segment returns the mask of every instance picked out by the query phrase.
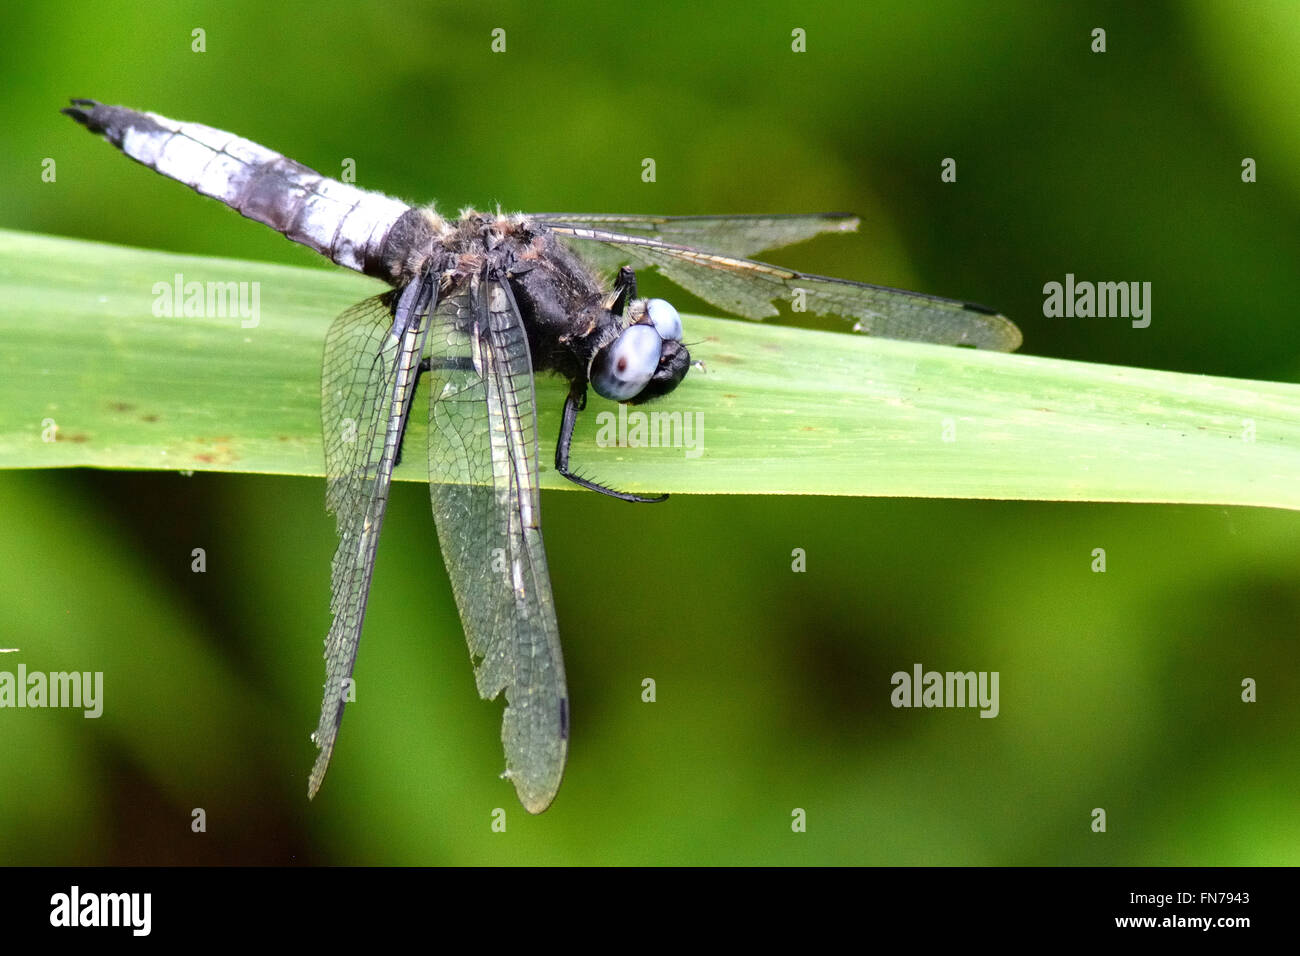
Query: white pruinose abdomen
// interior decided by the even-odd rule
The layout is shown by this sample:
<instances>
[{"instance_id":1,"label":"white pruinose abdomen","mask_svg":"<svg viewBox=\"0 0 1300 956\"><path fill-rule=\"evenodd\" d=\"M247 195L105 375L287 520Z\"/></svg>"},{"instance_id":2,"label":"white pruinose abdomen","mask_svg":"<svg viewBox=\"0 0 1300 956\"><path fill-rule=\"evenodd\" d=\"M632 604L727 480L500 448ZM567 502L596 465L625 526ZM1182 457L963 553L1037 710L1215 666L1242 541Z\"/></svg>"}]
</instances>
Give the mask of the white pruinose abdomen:
<instances>
[{"instance_id":1,"label":"white pruinose abdomen","mask_svg":"<svg viewBox=\"0 0 1300 956\"><path fill-rule=\"evenodd\" d=\"M396 221L411 207L405 202L325 177L304 165L241 137L197 123L182 123L154 114L78 99L65 112L94 132L99 132L131 158L216 200L353 270L384 277L380 263L382 242Z\"/></svg>"}]
</instances>

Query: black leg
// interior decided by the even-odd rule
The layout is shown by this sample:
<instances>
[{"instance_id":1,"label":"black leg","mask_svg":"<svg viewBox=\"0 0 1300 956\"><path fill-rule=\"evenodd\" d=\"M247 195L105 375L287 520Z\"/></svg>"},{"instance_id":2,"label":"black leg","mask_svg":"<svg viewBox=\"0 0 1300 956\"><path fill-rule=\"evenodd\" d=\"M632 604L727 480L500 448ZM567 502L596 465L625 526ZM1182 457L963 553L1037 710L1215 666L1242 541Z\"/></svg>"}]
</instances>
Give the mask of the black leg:
<instances>
[{"instance_id":1,"label":"black leg","mask_svg":"<svg viewBox=\"0 0 1300 956\"><path fill-rule=\"evenodd\" d=\"M669 495L663 494L651 497L642 496L615 490L575 474L569 469L569 456L573 431L578 414L586 407L586 385L574 382L565 403L560 431L556 448L555 463L557 471L566 478L587 489L626 501L640 503L653 503L666 500Z\"/></svg>"},{"instance_id":2,"label":"black leg","mask_svg":"<svg viewBox=\"0 0 1300 956\"><path fill-rule=\"evenodd\" d=\"M619 270L615 284L618 294L610 309L612 313L618 316L622 316L628 303L636 297L637 293L636 278L634 270L627 266L623 266Z\"/></svg>"}]
</instances>

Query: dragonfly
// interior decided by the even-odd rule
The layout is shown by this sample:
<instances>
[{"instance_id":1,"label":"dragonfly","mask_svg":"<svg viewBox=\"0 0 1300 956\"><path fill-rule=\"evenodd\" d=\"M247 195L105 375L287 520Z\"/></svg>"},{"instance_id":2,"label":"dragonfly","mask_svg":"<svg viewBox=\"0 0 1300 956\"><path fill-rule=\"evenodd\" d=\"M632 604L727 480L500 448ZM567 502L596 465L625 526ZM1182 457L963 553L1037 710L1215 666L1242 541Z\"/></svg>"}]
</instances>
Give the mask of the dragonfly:
<instances>
[{"instance_id":1,"label":"dragonfly","mask_svg":"<svg viewBox=\"0 0 1300 956\"><path fill-rule=\"evenodd\" d=\"M704 301L740 317L757 320L778 316L775 302L799 299L811 313L842 317L860 334L1012 352L1022 341L1016 325L991 309L966 302L786 269L746 257L823 234L854 231L859 220L849 214L694 216L481 213L468 208L454 218L328 177L279 153L228 132L92 100L74 99L62 112L143 165L282 233L342 266L384 281L392 288L335 317L325 336L321 392L328 509L335 517L339 542L331 567L331 626L325 641L326 678L307 793L316 796L331 761L355 664L390 487L418 382L428 381L430 493L437 534L482 698L505 697L501 732L508 778L526 810L539 814L551 804L561 784L569 743L569 701L555 609L540 525L535 373L557 373L569 382L554 455L555 471L584 488L630 502L661 502L667 495L639 495L609 487L570 468L572 437L590 387L602 398L633 405L663 398L679 386L692 366L679 313L667 300L638 298L635 267L653 269Z\"/></svg>"}]
</instances>

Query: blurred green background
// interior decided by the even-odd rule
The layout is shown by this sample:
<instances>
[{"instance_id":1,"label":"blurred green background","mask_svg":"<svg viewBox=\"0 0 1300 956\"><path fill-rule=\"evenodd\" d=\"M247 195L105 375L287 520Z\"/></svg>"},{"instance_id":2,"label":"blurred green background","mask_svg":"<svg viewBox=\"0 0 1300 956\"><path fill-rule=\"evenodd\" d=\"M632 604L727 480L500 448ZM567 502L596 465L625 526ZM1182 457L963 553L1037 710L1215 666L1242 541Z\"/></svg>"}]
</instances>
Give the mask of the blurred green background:
<instances>
[{"instance_id":1,"label":"blurred green background","mask_svg":"<svg viewBox=\"0 0 1300 956\"><path fill-rule=\"evenodd\" d=\"M0 648L0 669L104 670L105 716L92 722L70 711L0 710L0 863L504 863L1293 864L1300 862L1299 547L1295 514L1241 509L960 501L678 496L652 509L569 491L544 493L545 531L573 704L568 776L552 809L531 819L501 780L500 705L478 701L421 485L397 487L380 553L352 704L322 795L307 802L334 536L319 480L205 474L0 471ZM1293 304L1300 298L1300 11L1292 2L1143 4L933 3L649 3L45 4L8 9L0 46L3 73L0 226L158 249L332 268L279 236L131 163L56 113L69 96L92 97L232 130L329 173L354 158L359 185L442 207L690 214L852 210L863 230L772 255L781 264L990 303L1019 322L1028 354L1293 382L1300 345ZM931 669L1000 671L1002 714L891 708L889 676L918 662ZM1042 318L1042 285L1065 277L1152 282L1153 323ZM700 305L650 276L644 287L694 309ZM1239 702L1242 677L1260 681L1259 703ZM939 181L942 158L957 158L958 183ZM1107 809L1108 833L1089 831L1092 808ZM1108 551L1107 574L1090 572L1092 548ZM791 549L807 549L808 572L791 573ZM1259 182L1241 183L1242 158L1257 160ZM1107 53L1089 52L1094 27L1107 30ZM207 549L207 573L189 571L194 547ZM791 29L807 30L807 53L791 53ZM193 807L207 810L207 833L190 832ZM57 183L40 181L43 158L57 159ZM807 810L807 833L791 833L792 809ZM657 182L640 181L642 158L656 159ZM641 703L643 678L657 681L658 702ZM506 30L507 52L490 52L492 29ZM206 53L191 53L192 29L206 30ZM495 807L506 809L507 832L489 829Z\"/></svg>"}]
</instances>

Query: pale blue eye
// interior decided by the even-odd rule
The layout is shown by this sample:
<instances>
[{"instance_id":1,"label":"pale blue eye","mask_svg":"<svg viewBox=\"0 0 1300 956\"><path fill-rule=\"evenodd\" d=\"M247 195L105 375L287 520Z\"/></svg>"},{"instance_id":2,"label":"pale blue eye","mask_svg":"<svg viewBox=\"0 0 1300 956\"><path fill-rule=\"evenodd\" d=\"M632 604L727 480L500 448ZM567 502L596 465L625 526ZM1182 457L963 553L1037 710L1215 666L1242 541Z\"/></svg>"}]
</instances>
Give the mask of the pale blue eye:
<instances>
[{"instance_id":1,"label":"pale blue eye","mask_svg":"<svg viewBox=\"0 0 1300 956\"><path fill-rule=\"evenodd\" d=\"M595 391L603 397L620 402L633 398L645 387L658 367L662 346L660 335L652 325L631 325L624 330L617 340L596 354L589 369L589 378Z\"/></svg>"},{"instance_id":2,"label":"pale blue eye","mask_svg":"<svg viewBox=\"0 0 1300 956\"><path fill-rule=\"evenodd\" d=\"M680 317L676 309L668 301L661 299L649 299L646 304L647 313L659 335L664 340L680 341L682 334L682 325Z\"/></svg>"}]
</instances>

